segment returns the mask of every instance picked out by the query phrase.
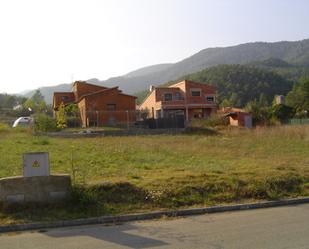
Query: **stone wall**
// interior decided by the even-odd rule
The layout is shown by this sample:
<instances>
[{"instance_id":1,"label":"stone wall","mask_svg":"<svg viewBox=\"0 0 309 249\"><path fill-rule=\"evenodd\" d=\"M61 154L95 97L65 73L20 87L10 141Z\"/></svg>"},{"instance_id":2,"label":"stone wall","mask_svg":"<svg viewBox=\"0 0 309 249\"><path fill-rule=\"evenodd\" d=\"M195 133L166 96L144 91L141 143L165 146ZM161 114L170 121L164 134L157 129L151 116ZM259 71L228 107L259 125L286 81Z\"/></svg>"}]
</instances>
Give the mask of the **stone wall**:
<instances>
[{"instance_id":1,"label":"stone wall","mask_svg":"<svg viewBox=\"0 0 309 249\"><path fill-rule=\"evenodd\" d=\"M69 175L52 175L48 176L23 177L21 176L5 178L0 179L0 202L34 202L45 203L61 201L67 198L69 195L71 187L71 180Z\"/></svg>"}]
</instances>

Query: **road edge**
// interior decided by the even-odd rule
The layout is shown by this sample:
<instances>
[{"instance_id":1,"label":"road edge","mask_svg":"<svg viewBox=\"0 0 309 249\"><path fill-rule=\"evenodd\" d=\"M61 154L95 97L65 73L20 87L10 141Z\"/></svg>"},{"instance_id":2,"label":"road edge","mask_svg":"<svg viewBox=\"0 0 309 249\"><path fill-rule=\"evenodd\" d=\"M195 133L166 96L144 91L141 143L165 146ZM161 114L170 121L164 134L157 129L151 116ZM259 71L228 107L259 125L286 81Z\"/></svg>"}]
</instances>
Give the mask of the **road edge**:
<instances>
[{"instance_id":1,"label":"road edge","mask_svg":"<svg viewBox=\"0 0 309 249\"><path fill-rule=\"evenodd\" d=\"M210 213L216 213L223 212L244 210L275 207L281 206L302 204L309 203L309 197L300 198L286 199L274 201L267 201L255 203L241 204L232 205L216 206L200 208L182 209L176 210L158 211L146 213L130 214L125 215L109 216L105 216L89 218L70 220L65 220L50 222L42 222L21 224L5 225L0 225L0 233L23 231L66 227L73 226L89 225L98 224L120 223L125 222L147 220L156 219L164 217L177 217L194 215L198 215Z\"/></svg>"}]
</instances>

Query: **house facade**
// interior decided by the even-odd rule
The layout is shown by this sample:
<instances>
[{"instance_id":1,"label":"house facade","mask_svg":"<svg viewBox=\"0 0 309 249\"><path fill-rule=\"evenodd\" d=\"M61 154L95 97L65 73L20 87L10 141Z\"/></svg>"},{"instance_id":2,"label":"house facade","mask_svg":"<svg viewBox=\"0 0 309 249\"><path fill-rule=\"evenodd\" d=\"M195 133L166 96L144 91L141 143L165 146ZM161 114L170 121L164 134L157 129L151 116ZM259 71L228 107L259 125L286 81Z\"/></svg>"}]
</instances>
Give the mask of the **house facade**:
<instances>
[{"instance_id":1,"label":"house facade","mask_svg":"<svg viewBox=\"0 0 309 249\"><path fill-rule=\"evenodd\" d=\"M151 87L149 95L148 95L140 106L140 110L143 112L147 112L148 118L152 118L156 119L161 118L179 116L184 116L186 121L196 118L208 118L212 114L216 112L216 87L205 84L185 80L166 87Z\"/></svg>"},{"instance_id":2,"label":"house facade","mask_svg":"<svg viewBox=\"0 0 309 249\"><path fill-rule=\"evenodd\" d=\"M126 124L136 122L135 110L136 112L136 97L122 93L117 87L109 88L88 83L84 81L76 81L73 85L72 92L55 92L53 98L53 106L54 112L57 112L61 102L65 105L71 104L75 104L78 106L81 122L83 127L95 126L121 124Z\"/></svg>"}]
</instances>

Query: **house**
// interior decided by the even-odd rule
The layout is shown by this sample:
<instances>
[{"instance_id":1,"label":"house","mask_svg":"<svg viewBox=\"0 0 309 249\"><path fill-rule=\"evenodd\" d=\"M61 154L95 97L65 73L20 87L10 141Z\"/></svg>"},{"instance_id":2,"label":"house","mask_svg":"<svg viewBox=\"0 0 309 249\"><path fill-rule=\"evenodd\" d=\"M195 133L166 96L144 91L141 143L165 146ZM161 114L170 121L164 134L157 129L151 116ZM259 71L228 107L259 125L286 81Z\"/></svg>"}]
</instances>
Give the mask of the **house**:
<instances>
[{"instance_id":1,"label":"house","mask_svg":"<svg viewBox=\"0 0 309 249\"><path fill-rule=\"evenodd\" d=\"M74 81L72 92L55 92L53 98L53 109L56 114L61 103L65 105L72 104L77 104L79 111L81 122L83 127L94 126L99 126L108 124L112 125L117 124L128 124L136 121L135 110L136 112L136 97L122 93L123 92L116 87L109 88L102 86L95 85L82 81Z\"/></svg>"},{"instance_id":2,"label":"house","mask_svg":"<svg viewBox=\"0 0 309 249\"><path fill-rule=\"evenodd\" d=\"M148 95L140 106L141 111L148 114L148 118L152 118L156 119L161 118L165 118L179 116L183 116L187 122L194 118L208 118L212 114L216 112L216 87L187 80L185 80L166 87L150 87L150 91Z\"/></svg>"},{"instance_id":3,"label":"house","mask_svg":"<svg viewBox=\"0 0 309 249\"><path fill-rule=\"evenodd\" d=\"M218 113L229 119L229 124L232 126L237 126L249 128L252 128L252 114L251 114L247 112L242 109L229 107L226 107L219 110Z\"/></svg>"}]
</instances>

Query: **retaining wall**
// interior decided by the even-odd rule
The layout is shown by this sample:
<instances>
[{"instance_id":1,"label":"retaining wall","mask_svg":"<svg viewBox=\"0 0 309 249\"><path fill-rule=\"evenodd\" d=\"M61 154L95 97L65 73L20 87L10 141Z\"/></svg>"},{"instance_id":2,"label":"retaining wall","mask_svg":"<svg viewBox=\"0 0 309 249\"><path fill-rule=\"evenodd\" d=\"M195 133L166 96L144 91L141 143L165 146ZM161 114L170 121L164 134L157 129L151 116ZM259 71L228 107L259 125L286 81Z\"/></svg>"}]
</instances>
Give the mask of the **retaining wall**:
<instances>
[{"instance_id":1,"label":"retaining wall","mask_svg":"<svg viewBox=\"0 0 309 249\"><path fill-rule=\"evenodd\" d=\"M5 178L0 179L0 201L12 203L13 202L18 202L22 203L27 202L34 202L45 203L59 201L63 200L67 198L69 194L71 186L71 180L69 175L51 175L49 176L45 176L25 177L21 176Z\"/></svg>"}]
</instances>

